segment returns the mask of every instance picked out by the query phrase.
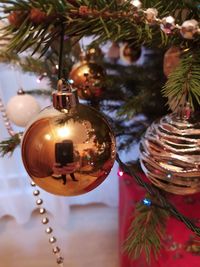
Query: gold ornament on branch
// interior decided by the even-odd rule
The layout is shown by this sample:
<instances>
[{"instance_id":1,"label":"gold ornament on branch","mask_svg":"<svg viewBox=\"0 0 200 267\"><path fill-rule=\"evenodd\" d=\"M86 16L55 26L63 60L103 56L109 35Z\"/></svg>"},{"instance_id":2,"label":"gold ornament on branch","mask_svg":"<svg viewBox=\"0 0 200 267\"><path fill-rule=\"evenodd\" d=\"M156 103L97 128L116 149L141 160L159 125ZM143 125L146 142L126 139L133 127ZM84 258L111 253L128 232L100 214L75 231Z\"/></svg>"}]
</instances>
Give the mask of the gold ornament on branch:
<instances>
[{"instance_id":1,"label":"gold ornament on branch","mask_svg":"<svg viewBox=\"0 0 200 267\"><path fill-rule=\"evenodd\" d=\"M200 122L198 117L190 117L190 107L187 105L180 117L176 114L171 114L164 117L158 122L154 122L148 129L140 145L140 161L144 172L154 185L164 190L175 194L184 195L200 192Z\"/></svg>"},{"instance_id":2,"label":"gold ornament on branch","mask_svg":"<svg viewBox=\"0 0 200 267\"><path fill-rule=\"evenodd\" d=\"M74 86L76 87L78 91L78 95L81 99L90 100L94 98L101 98L103 94L105 89L105 85L106 73L104 69L98 64L97 64L94 59L95 57L95 53L91 48L90 51L86 53L86 56L83 56L83 53L81 53L81 60L79 63L75 64L71 71L69 75L69 77L73 82Z\"/></svg>"},{"instance_id":3,"label":"gold ornament on branch","mask_svg":"<svg viewBox=\"0 0 200 267\"><path fill-rule=\"evenodd\" d=\"M67 196L72 196L86 193L95 188L105 180L114 164L116 151L114 135L107 121L99 112L92 108L78 103L76 92L71 92L70 85L65 85L64 89L62 89L53 93L53 99L54 107L48 107L42 111L39 115L30 125L27 129L23 137L22 146L22 156L25 167L28 173L36 184L45 190L53 194Z\"/></svg>"}]
</instances>

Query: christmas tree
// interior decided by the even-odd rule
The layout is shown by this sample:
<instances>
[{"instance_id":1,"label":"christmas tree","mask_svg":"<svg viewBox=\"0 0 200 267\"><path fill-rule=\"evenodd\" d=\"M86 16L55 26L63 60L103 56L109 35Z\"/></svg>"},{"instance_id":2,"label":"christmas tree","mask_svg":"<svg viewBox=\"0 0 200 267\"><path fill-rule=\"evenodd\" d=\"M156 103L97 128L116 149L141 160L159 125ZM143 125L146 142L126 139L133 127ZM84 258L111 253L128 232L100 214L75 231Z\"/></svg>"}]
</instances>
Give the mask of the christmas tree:
<instances>
[{"instance_id":1,"label":"christmas tree","mask_svg":"<svg viewBox=\"0 0 200 267\"><path fill-rule=\"evenodd\" d=\"M137 175L136 164L129 166L121 162L119 156L116 156L121 168L135 178L137 182L147 190L148 195L144 202L139 204L137 211L137 219L133 221L133 228L127 241L126 247L129 253L138 257L144 249L148 260L151 249L157 254L161 247L161 242L164 231L166 216L171 215L186 224L189 229L199 235L200 229L189 219L180 213L176 209L168 200L164 191L181 194L185 194L199 192L198 175L199 153L198 146L199 124L198 120L200 97L200 80L199 76L200 66L200 28L199 24L200 10L200 4L198 0L171 1L145 0L141 2L137 0L128 1L104 1L67 0L48 1L44 0L34 1L12 0L14 1L3 0L0 5L4 15L1 20L7 24L1 28L1 39L7 43L6 50L2 49L0 60L8 64L18 64L24 72L36 73L41 78L49 77L49 90L33 90L28 94L50 94L56 88L58 79L73 80L74 85L78 88L79 96L90 105L105 113L112 125L117 139L118 150L125 150L139 141L148 127L148 130L141 144L141 162L147 176L152 181L153 185L145 182ZM2 141L0 145L2 156L13 151L20 143L21 134L12 134L10 139ZM143 234L140 227L149 215L149 205L151 206L152 220L145 224L148 235ZM87 48L80 48L80 44L83 37L92 37L92 41ZM104 47L107 43L111 46L106 56L102 54L98 47ZM142 65L133 64L141 57L141 50L146 52ZM149 128L153 121L162 117L160 121ZM172 111L172 115L164 116ZM23 51L28 53L20 56ZM86 74L85 68L90 69ZM174 181L170 180L174 175ZM152 229L158 230L153 233Z\"/></svg>"}]
</instances>

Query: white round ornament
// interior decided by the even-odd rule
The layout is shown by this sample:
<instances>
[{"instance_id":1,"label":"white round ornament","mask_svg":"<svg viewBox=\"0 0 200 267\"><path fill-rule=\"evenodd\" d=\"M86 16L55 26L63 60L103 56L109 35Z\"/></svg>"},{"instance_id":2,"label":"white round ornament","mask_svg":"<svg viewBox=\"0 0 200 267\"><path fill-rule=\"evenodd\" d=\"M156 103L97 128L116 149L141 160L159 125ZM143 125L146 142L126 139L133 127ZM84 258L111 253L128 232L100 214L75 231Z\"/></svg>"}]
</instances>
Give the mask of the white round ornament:
<instances>
[{"instance_id":1,"label":"white round ornament","mask_svg":"<svg viewBox=\"0 0 200 267\"><path fill-rule=\"evenodd\" d=\"M21 90L20 90L17 95L11 98L8 103L6 108L6 112L9 119L16 125L22 127L26 127L26 126L31 119L33 119L34 116L39 113L40 109L41 109L35 98L33 96L26 94Z\"/></svg>"}]
</instances>

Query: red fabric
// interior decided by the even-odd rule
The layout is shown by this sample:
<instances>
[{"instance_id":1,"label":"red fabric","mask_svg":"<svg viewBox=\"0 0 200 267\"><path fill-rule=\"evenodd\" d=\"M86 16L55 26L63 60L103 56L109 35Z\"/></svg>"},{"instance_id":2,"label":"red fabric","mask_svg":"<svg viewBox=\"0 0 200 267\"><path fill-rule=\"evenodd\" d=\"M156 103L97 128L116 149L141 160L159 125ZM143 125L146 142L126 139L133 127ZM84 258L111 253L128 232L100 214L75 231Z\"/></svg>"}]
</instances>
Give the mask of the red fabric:
<instances>
[{"instance_id":1,"label":"red fabric","mask_svg":"<svg viewBox=\"0 0 200 267\"><path fill-rule=\"evenodd\" d=\"M123 251L123 245L126 238L128 234L128 230L131 222L133 218L134 208L135 210L135 204L143 199L145 192L142 188L137 185L132 178L127 175L123 175L122 177L119 177L120 183L120 192L119 215L119 230L120 252L120 259L121 267L192 267L200 267L200 253L191 253L191 241L194 249L194 235L191 231L187 229L185 225L173 218L169 218L167 225L167 233L165 243L158 260L152 259L150 265L146 264L145 256L140 257L140 259L134 261L129 259ZM195 223L199 223L200 213L200 194L197 194L189 196L177 196L173 195L170 199L177 208L177 209L190 218L193 218Z\"/></svg>"}]
</instances>

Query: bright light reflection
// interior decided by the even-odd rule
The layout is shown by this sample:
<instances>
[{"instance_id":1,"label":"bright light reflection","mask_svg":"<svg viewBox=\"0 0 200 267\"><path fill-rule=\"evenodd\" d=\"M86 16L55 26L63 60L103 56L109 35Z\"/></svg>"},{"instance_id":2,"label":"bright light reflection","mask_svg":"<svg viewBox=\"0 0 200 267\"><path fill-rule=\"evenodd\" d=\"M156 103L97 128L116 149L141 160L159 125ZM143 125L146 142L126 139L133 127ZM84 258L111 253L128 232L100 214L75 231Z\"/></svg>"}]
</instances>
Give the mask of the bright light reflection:
<instances>
[{"instance_id":1,"label":"bright light reflection","mask_svg":"<svg viewBox=\"0 0 200 267\"><path fill-rule=\"evenodd\" d=\"M124 172L123 171L119 171L118 174L121 178L124 174Z\"/></svg>"},{"instance_id":2,"label":"bright light reflection","mask_svg":"<svg viewBox=\"0 0 200 267\"><path fill-rule=\"evenodd\" d=\"M59 137L69 137L71 133L70 128L66 126L64 126L62 127L58 129L57 128L57 133Z\"/></svg>"},{"instance_id":3,"label":"bright light reflection","mask_svg":"<svg viewBox=\"0 0 200 267\"><path fill-rule=\"evenodd\" d=\"M43 137L47 140L50 141L51 139L51 135L49 134L47 134Z\"/></svg>"}]
</instances>

